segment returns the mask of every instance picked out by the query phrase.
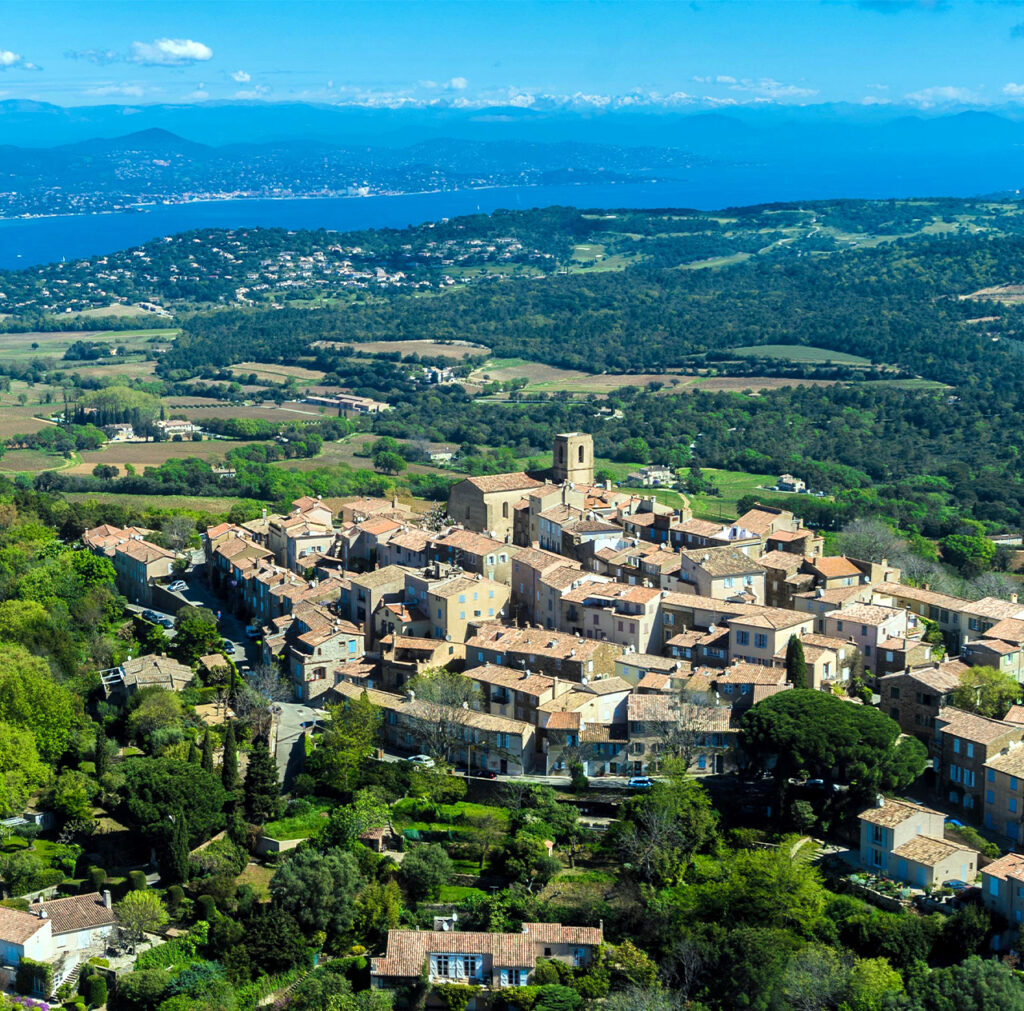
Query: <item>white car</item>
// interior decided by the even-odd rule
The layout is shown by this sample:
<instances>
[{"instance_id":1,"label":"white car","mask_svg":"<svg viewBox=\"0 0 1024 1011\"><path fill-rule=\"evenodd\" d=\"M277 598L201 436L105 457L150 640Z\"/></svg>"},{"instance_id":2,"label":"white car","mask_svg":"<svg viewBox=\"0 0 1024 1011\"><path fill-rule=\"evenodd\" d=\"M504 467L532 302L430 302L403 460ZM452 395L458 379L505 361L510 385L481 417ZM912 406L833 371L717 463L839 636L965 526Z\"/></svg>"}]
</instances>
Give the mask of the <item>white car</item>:
<instances>
[{"instance_id":1,"label":"white car","mask_svg":"<svg viewBox=\"0 0 1024 1011\"><path fill-rule=\"evenodd\" d=\"M421 754L408 757L406 761L422 768L434 768L435 764L434 760L428 755Z\"/></svg>"},{"instance_id":2,"label":"white car","mask_svg":"<svg viewBox=\"0 0 1024 1011\"><path fill-rule=\"evenodd\" d=\"M176 580L168 585L168 590L172 592L184 592L187 588L187 583L182 580Z\"/></svg>"}]
</instances>

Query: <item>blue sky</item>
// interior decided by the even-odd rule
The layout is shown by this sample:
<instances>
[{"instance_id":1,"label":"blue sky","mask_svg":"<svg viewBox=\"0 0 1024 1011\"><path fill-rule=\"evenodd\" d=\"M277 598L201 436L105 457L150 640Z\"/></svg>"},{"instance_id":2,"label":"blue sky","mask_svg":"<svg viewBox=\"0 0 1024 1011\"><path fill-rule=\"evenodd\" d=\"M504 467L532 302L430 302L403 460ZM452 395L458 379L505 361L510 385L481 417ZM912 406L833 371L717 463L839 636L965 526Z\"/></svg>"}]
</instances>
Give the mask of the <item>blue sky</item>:
<instances>
[{"instance_id":1,"label":"blue sky","mask_svg":"<svg viewBox=\"0 0 1024 1011\"><path fill-rule=\"evenodd\" d=\"M118 103L196 102L233 99L296 100L388 106L439 103L474 106L571 102L593 105L655 103L694 108L759 103L804 104L837 101L940 109L955 105L991 106L1024 103L1024 4L1017 2L854 0L723 0L704 2L483 0L479 2L277 2L273 0L148 2L0 0L0 98L36 99L66 105Z\"/></svg>"}]
</instances>

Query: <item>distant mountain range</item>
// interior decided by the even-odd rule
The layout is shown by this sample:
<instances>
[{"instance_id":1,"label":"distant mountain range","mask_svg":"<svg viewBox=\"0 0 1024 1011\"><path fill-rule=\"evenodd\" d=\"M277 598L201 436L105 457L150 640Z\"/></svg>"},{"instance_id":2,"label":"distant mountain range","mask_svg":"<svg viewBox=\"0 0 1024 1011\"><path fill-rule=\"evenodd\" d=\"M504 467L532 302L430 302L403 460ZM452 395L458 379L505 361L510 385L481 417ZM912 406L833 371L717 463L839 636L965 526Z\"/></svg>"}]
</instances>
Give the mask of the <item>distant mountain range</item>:
<instances>
[{"instance_id":1,"label":"distant mountain range","mask_svg":"<svg viewBox=\"0 0 1024 1011\"><path fill-rule=\"evenodd\" d=\"M62 107L36 102L0 101L0 217L122 209L133 204L244 196L325 196L561 183L689 179L718 170L768 181L787 180L778 191L841 195L868 192L902 195L968 195L1017 190L1024 178L1024 122L1005 111L964 110L951 114L911 113L904 107L842 105L737 107L719 111L689 111L661 106L455 109L451 107L385 109L293 103L230 102L181 105Z\"/></svg>"}]
</instances>

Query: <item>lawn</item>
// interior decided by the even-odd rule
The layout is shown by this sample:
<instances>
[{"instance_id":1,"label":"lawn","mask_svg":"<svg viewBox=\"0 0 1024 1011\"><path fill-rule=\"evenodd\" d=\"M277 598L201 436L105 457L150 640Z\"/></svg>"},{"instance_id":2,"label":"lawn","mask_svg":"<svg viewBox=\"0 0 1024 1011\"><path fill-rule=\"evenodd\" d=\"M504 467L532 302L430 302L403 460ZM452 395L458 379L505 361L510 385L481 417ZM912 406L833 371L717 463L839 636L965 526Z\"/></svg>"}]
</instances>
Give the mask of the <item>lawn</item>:
<instances>
[{"instance_id":1,"label":"lawn","mask_svg":"<svg viewBox=\"0 0 1024 1011\"><path fill-rule=\"evenodd\" d=\"M264 901L270 898L269 883L273 875L273 869L254 863L249 863L236 880L238 885L247 884L253 888L259 900Z\"/></svg>"},{"instance_id":2,"label":"lawn","mask_svg":"<svg viewBox=\"0 0 1024 1011\"><path fill-rule=\"evenodd\" d=\"M325 824L327 814L333 806L325 802L318 801L313 803L312 810L304 814L285 817L265 824L263 830L265 835L279 840L307 839Z\"/></svg>"},{"instance_id":3,"label":"lawn","mask_svg":"<svg viewBox=\"0 0 1024 1011\"><path fill-rule=\"evenodd\" d=\"M730 353L742 357L781 359L799 363L822 364L828 362L839 365L860 366L868 366L872 363L866 358L832 350L802 345L777 345L767 344L758 346L734 348L730 349Z\"/></svg>"},{"instance_id":4,"label":"lawn","mask_svg":"<svg viewBox=\"0 0 1024 1011\"><path fill-rule=\"evenodd\" d=\"M438 900L443 903L456 902L475 897L486 897L487 893L481 889L469 886L453 885L442 885L439 893Z\"/></svg>"}]
</instances>

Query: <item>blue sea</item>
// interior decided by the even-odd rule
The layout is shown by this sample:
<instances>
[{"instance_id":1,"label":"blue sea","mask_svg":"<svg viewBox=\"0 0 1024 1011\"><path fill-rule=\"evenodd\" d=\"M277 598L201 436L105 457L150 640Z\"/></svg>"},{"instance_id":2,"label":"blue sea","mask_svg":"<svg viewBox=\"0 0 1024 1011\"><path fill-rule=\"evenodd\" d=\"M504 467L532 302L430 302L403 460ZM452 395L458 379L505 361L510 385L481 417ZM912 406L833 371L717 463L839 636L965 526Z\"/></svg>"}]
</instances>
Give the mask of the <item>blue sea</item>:
<instances>
[{"instance_id":1,"label":"blue sea","mask_svg":"<svg viewBox=\"0 0 1024 1011\"><path fill-rule=\"evenodd\" d=\"M339 230L406 226L447 217L505 209L524 209L557 205L589 208L694 208L707 210L770 202L843 197L878 198L936 194L964 196L987 190L993 180L974 178L930 180L880 172L853 175L848 170L805 172L758 171L750 166L730 166L695 171L691 179L660 182L496 188L388 196L312 199L214 201L154 207L143 212L0 220L0 268L17 269L49 262L114 252L162 236L199 228L258 226Z\"/></svg>"}]
</instances>

